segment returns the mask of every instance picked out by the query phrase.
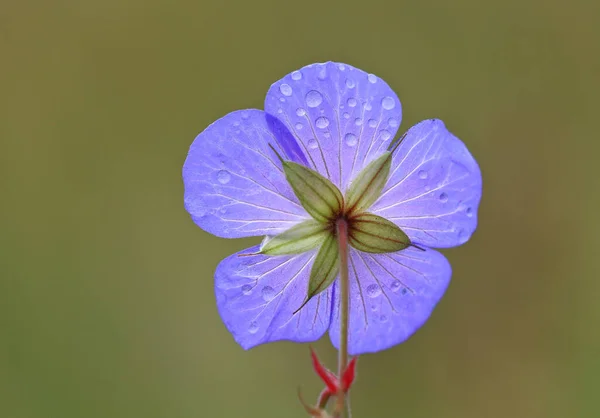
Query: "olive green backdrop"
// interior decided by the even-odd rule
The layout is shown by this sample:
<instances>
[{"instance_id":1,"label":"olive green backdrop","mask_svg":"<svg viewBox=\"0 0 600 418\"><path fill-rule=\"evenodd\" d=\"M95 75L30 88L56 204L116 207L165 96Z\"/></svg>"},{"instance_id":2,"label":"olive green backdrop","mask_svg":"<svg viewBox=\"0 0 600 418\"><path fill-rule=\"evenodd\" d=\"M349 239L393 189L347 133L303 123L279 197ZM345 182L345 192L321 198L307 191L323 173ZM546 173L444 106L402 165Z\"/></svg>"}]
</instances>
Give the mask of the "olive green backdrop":
<instances>
[{"instance_id":1,"label":"olive green backdrop","mask_svg":"<svg viewBox=\"0 0 600 418\"><path fill-rule=\"evenodd\" d=\"M439 116L468 146L482 167L484 186L479 228L469 244L446 252L454 267L453 284L425 327L404 345L359 360L359 378L352 396L354 417L549 418L600 417L600 291L598 129L600 14L598 2L542 0L475 1L302 1L33 0L4 2L0 11L0 417L13 418L303 417L295 389L300 384L307 398L314 399L321 387L309 367L308 346L281 342L243 351L227 332L215 309L212 273L220 259L259 240L222 240L197 229L183 208L181 167L194 136L218 117L239 108L260 107L270 83L306 64L331 60L346 62L384 78L398 94L405 110L401 132L422 119ZM336 355L327 338L315 345L326 362L334 367Z\"/></svg>"}]
</instances>

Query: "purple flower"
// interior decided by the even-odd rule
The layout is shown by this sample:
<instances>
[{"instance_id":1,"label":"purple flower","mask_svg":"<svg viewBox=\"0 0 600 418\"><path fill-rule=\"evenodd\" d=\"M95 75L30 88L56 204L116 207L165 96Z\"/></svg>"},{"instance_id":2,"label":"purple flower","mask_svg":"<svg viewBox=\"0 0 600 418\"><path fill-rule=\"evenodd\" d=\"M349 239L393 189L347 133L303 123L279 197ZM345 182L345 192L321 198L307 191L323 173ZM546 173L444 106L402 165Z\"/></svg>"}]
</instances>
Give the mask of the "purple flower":
<instances>
[{"instance_id":1,"label":"purple flower","mask_svg":"<svg viewBox=\"0 0 600 418\"><path fill-rule=\"evenodd\" d=\"M246 110L233 112L216 121L198 135L191 147L183 169L186 208L196 224L206 231L223 238L268 236L264 243L228 257L218 265L215 275L215 292L220 315L237 342L246 349L263 343L280 340L304 342L317 340L328 330L334 347L339 344L339 313L338 280L317 292L307 295L313 264L326 239L320 236L292 254L274 255L262 252L271 238L300 225L325 225L328 221L319 220L319 208L311 211L289 178L289 167L307 166L330 181L348 202L352 184L386 155L390 156L381 186L366 183L361 190L373 194L361 210L376 219L386 218L408 240L399 251L371 250L351 238L349 260L350 300L349 327L349 353L353 355L383 350L406 340L426 321L449 284L452 269L445 257L432 249L457 246L467 241L476 228L482 181L478 165L462 142L447 130L441 120L429 119L414 125L399 141L392 142L401 122L401 105L397 96L382 79L345 64L329 63L310 65L293 72L271 86L265 99L265 110ZM384 239L378 231L373 239ZM386 154L392 144L398 148Z\"/></svg>"}]
</instances>

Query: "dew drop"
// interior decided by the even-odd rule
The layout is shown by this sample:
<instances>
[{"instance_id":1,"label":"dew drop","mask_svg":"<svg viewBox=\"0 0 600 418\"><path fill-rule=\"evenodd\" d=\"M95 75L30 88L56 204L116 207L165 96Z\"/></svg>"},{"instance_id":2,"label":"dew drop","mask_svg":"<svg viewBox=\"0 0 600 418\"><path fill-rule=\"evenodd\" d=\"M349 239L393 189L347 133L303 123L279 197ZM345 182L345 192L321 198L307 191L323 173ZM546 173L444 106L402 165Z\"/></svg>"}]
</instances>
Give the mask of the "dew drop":
<instances>
[{"instance_id":1,"label":"dew drop","mask_svg":"<svg viewBox=\"0 0 600 418\"><path fill-rule=\"evenodd\" d=\"M301 130L303 127L304 126L300 123L297 123L295 126L296 130Z\"/></svg>"},{"instance_id":2,"label":"dew drop","mask_svg":"<svg viewBox=\"0 0 600 418\"><path fill-rule=\"evenodd\" d=\"M371 311L375 312L378 311L378 306L376 305L371 305Z\"/></svg>"},{"instance_id":3,"label":"dew drop","mask_svg":"<svg viewBox=\"0 0 600 418\"><path fill-rule=\"evenodd\" d=\"M345 71L345 66L342 64L338 64L338 67L340 71Z\"/></svg>"},{"instance_id":4,"label":"dew drop","mask_svg":"<svg viewBox=\"0 0 600 418\"><path fill-rule=\"evenodd\" d=\"M281 114L282 112L283 114L283 111L280 107L277 111L277 113Z\"/></svg>"},{"instance_id":5,"label":"dew drop","mask_svg":"<svg viewBox=\"0 0 600 418\"><path fill-rule=\"evenodd\" d=\"M356 118L355 121L355 125L357 126L361 126L363 124L363 120L360 118Z\"/></svg>"},{"instance_id":6,"label":"dew drop","mask_svg":"<svg viewBox=\"0 0 600 418\"><path fill-rule=\"evenodd\" d=\"M441 193L439 197L440 201L444 203L448 201L448 195L445 193Z\"/></svg>"},{"instance_id":7,"label":"dew drop","mask_svg":"<svg viewBox=\"0 0 600 418\"><path fill-rule=\"evenodd\" d=\"M351 79L346 79L345 83L348 88L354 88L355 86L355 82Z\"/></svg>"},{"instance_id":8,"label":"dew drop","mask_svg":"<svg viewBox=\"0 0 600 418\"><path fill-rule=\"evenodd\" d=\"M350 116L349 113L345 112L344 111L343 116L345 119L349 119Z\"/></svg>"},{"instance_id":9,"label":"dew drop","mask_svg":"<svg viewBox=\"0 0 600 418\"><path fill-rule=\"evenodd\" d=\"M231 177L230 173L229 172L225 170L222 170L217 173L217 180L222 184L226 184L230 181Z\"/></svg>"},{"instance_id":10,"label":"dew drop","mask_svg":"<svg viewBox=\"0 0 600 418\"><path fill-rule=\"evenodd\" d=\"M386 110L390 110L394 108L395 106L395 102L393 98L388 96L387 96L383 98L381 103L383 108Z\"/></svg>"},{"instance_id":11,"label":"dew drop","mask_svg":"<svg viewBox=\"0 0 600 418\"><path fill-rule=\"evenodd\" d=\"M372 106L370 102L365 102L363 106L366 111L368 111L372 110Z\"/></svg>"},{"instance_id":12,"label":"dew drop","mask_svg":"<svg viewBox=\"0 0 600 418\"><path fill-rule=\"evenodd\" d=\"M321 67L317 76L318 79L321 80L325 80L327 75L326 70L326 69L325 65L321 65Z\"/></svg>"},{"instance_id":13,"label":"dew drop","mask_svg":"<svg viewBox=\"0 0 600 418\"><path fill-rule=\"evenodd\" d=\"M312 90L307 93L305 98L307 106L313 108L317 107L318 106L322 103L323 99L321 93L315 90Z\"/></svg>"},{"instance_id":14,"label":"dew drop","mask_svg":"<svg viewBox=\"0 0 600 418\"><path fill-rule=\"evenodd\" d=\"M374 128L377 126L377 121L374 119L369 119L368 123L369 127Z\"/></svg>"},{"instance_id":15,"label":"dew drop","mask_svg":"<svg viewBox=\"0 0 600 418\"><path fill-rule=\"evenodd\" d=\"M349 98L347 101L348 106L351 107L355 107L357 104L357 100L354 98Z\"/></svg>"},{"instance_id":16,"label":"dew drop","mask_svg":"<svg viewBox=\"0 0 600 418\"><path fill-rule=\"evenodd\" d=\"M308 148L310 149L314 149L318 148L318 144L316 140L314 139L310 139L307 144Z\"/></svg>"},{"instance_id":17,"label":"dew drop","mask_svg":"<svg viewBox=\"0 0 600 418\"><path fill-rule=\"evenodd\" d=\"M282 97L278 100L280 100L280 102L284 103L285 102L285 98ZM281 110L280 108L279 110ZM281 113L280 111L279 113Z\"/></svg>"},{"instance_id":18,"label":"dew drop","mask_svg":"<svg viewBox=\"0 0 600 418\"><path fill-rule=\"evenodd\" d=\"M461 228L458 231L458 239L462 241L463 240L467 237L467 231L465 229Z\"/></svg>"},{"instance_id":19,"label":"dew drop","mask_svg":"<svg viewBox=\"0 0 600 418\"><path fill-rule=\"evenodd\" d=\"M241 290L244 295L248 295L251 294L252 290L252 286L248 284L242 286Z\"/></svg>"},{"instance_id":20,"label":"dew drop","mask_svg":"<svg viewBox=\"0 0 600 418\"><path fill-rule=\"evenodd\" d=\"M291 78L296 81L300 80L302 77L302 73L299 71L295 71L291 74Z\"/></svg>"},{"instance_id":21,"label":"dew drop","mask_svg":"<svg viewBox=\"0 0 600 418\"><path fill-rule=\"evenodd\" d=\"M400 281L396 280L391 284L390 288L391 287L392 292L396 292L402 288L402 285Z\"/></svg>"},{"instance_id":22,"label":"dew drop","mask_svg":"<svg viewBox=\"0 0 600 418\"><path fill-rule=\"evenodd\" d=\"M368 296L372 298L378 297L381 293L381 288L376 284L372 284L368 286L367 285L366 291Z\"/></svg>"},{"instance_id":23,"label":"dew drop","mask_svg":"<svg viewBox=\"0 0 600 418\"><path fill-rule=\"evenodd\" d=\"M279 88L281 93L285 96L289 96L288 97L292 95L292 89L290 85L283 83L285 84L281 84ZM385 98L384 99L385 101Z\"/></svg>"},{"instance_id":24,"label":"dew drop","mask_svg":"<svg viewBox=\"0 0 600 418\"><path fill-rule=\"evenodd\" d=\"M388 121L388 125L391 127L398 127L399 125L398 121L394 118L390 118Z\"/></svg>"},{"instance_id":25,"label":"dew drop","mask_svg":"<svg viewBox=\"0 0 600 418\"><path fill-rule=\"evenodd\" d=\"M376 83L377 81L377 77L373 74L368 74L368 79L370 83Z\"/></svg>"},{"instance_id":26,"label":"dew drop","mask_svg":"<svg viewBox=\"0 0 600 418\"><path fill-rule=\"evenodd\" d=\"M420 170L418 173L419 178L422 179L426 179L428 178L428 174L427 171L423 170Z\"/></svg>"},{"instance_id":27,"label":"dew drop","mask_svg":"<svg viewBox=\"0 0 600 418\"><path fill-rule=\"evenodd\" d=\"M275 292L273 288L269 286L264 286L261 292L261 293L263 300L267 302L271 301L274 297L275 296Z\"/></svg>"},{"instance_id":28,"label":"dew drop","mask_svg":"<svg viewBox=\"0 0 600 418\"><path fill-rule=\"evenodd\" d=\"M345 141L348 146L354 146L356 145L358 141L356 135L353 134L353 133L349 133L345 135Z\"/></svg>"},{"instance_id":29,"label":"dew drop","mask_svg":"<svg viewBox=\"0 0 600 418\"><path fill-rule=\"evenodd\" d=\"M301 117L306 115L306 110L302 108L298 108L296 111L297 116L300 116Z\"/></svg>"},{"instance_id":30,"label":"dew drop","mask_svg":"<svg viewBox=\"0 0 600 418\"><path fill-rule=\"evenodd\" d=\"M469 206L466 210L466 214L468 217L472 217L473 215L471 206L470 208Z\"/></svg>"},{"instance_id":31,"label":"dew drop","mask_svg":"<svg viewBox=\"0 0 600 418\"><path fill-rule=\"evenodd\" d=\"M381 315L379 318L380 322L384 323L387 322L388 318L386 315Z\"/></svg>"},{"instance_id":32,"label":"dew drop","mask_svg":"<svg viewBox=\"0 0 600 418\"><path fill-rule=\"evenodd\" d=\"M325 138L330 138L330 136L331 136L329 132L326 132L323 134Z\"/></svg>"},{"instance_id":33,"label":"dew drop","mask_svg":"<svg viewBox=\"0 0 600 418\"><path fill-rule=\"evenodd\" d=\"M329 124L329 120L325 117L320 117L315 121L315 125L319 128L322 129L326 128Z\"/></svg>"},{"instance_id":34,"label":"dew drop","mask_svg":"<svg viewBox=\"0 0 600 418\"><path fill-rule=\"evenodd\" d=\"M238 127L240 124L240 122L238 121L234 121L233 124L234 127Z\"/></svg>"},{"instance_id":35,"label":"dew drop","mask_svg":"<svg viewBox=\"0 0 600 418\"><path fill-rule=\"evenodd\" d=\"M402 288L401 293L402 295L406 295L408 292L407 288Z\"/></svg>"},{"instance_id":36,"label":"dew drop","mask_svg":"<svg viewBox=\"0 0 600 418\"><path fill-rule=\"evenodd\" d=\"M381 130L380 132L380 136L382 140L386 141L390 139L391 137L391 133L389 131L385 130Z\"/></svg>"},{"instance_id":37,"label":"dew drop","mask_svg":"<svg viewBox=\"0 0 600 418\"><path fill-rule=\"evenodd\" d=\"M249 333L254 334L257 332L258 332L259 327L257 322L256 321L252 321L249 325L248 331Z\"/></svg>"},{"instance_id":38,"label":"dew drop","mask_svg":"<svg viewBox=\"0 0 600 418\"><path fill-rule=\"evenodd\" d=\"M207 213L204 209L200 208L198 208L193 210L193 215L198 218L201 218L207 215Z\"/></svg>"},{"instance_id":39,"label":"dew drop","mask_svg":"<svg viewBox=\"0 0 600 418\"><path fill-rule=\"evenodd\" d=\"M242 112L241 115L242 119L246 119L245 120L249 118L249 113L247 112Z\"/></svg>"}]
</instances>

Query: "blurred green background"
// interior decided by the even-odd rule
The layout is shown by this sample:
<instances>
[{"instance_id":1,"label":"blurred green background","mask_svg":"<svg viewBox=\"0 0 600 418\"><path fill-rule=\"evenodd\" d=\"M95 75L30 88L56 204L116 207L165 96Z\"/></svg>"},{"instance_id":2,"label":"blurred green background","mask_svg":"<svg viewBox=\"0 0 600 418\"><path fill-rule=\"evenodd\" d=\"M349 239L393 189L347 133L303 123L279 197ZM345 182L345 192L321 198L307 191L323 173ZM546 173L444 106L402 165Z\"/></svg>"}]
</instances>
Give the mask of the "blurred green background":
<instances>
[{"instance_id":1,"label":"blurred green background","mask_svg":"<svg viewBox=\"0 0 600 418\"><path fill-rule=\"evenodd\" d=\"M259 241L215 239L195 226L183 208L181 167L194 136L218 117L239 108L261 108L269 85L293 70L310 63L331 60L345 62L382 77L397 92L405 107L401 133L419 120L436 116L467 143L483 170L484 192L478 231L468 245L445 252L455 267L452 285L427 325L405 344L359 360L359 377L352 396L354 417L549 418L600 417L600 292L599 221L598 118L600 87L600 9L599 2L546 0L393 2L376 0L339 2L108 0L4 1L0 13L0 418L303 417L295 389L300 384L307 398L314 399L321 387L309 367L308 346L281 342L243 351L227 332L215 309L212 272L222 257ZM325 361L334 367L336 355L327 338L315 345Z\"/></svg>"}]
</instances>

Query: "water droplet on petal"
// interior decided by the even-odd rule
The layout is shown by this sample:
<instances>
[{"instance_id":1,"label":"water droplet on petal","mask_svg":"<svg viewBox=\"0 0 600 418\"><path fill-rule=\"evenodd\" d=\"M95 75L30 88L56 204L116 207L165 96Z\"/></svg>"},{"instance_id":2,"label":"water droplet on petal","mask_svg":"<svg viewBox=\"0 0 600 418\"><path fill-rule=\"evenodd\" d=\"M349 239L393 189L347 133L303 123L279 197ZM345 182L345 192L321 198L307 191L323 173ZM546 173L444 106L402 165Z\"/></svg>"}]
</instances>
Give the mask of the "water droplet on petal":
<instances>
[{"instance_id":1,"label":"water droplet on petal","mask_svg":"<svg viewBox=\"0 0 600 418\"><path fill-rule=\"evenodd\" d=\"M420 170L418 173L419 178L422 179L426 179L428 178L428 174L427 171L423 170Z\"/></svg>"},{"instance_id":2,"label":"water droplet on petal","mask_svg":"<svg viewBox=\"0 0 600 418\"><path fill-rule=\"evenodd\" d=\"M387 322L388 318L386 315L381 315L379 318L380 322L384 323Z\"/></svg>"},{"instance_id":3,"label":"water droplet on petal","mask_svg":"<svg viewBox=\"0 0 600 418\"><path fill-rule=\"evenodd\" d=\"M370 111L372 108L372 106L370 102L365 102L363 106L366 111Z\"/></svg>"},{"instance_id":4,"label":"water droplet on petal","mask_svg":"<svg viewBox=\"0 0 600 418\"><path fill-rule=\"evenodd\" d=\"M329 120L325 117L319 117L315 122L316 126L321 129L322 129L326 128L329 124Z\"/></svg>"},{"instance_id":5,"label":"water droplet on petal","mask_svg":"<svg viewBox=\"0 0 600 418\"><path fill-rule=\"evenodd\" d=\"M240 122L238 121L234 121L233 124L234 127L238 127L240 124Z\"/></svg>"},{"instance_id":6,"label":"water droplet on petal","mask_svg":"<svg viewBox=\"0 0 600 418\"><path fill-rule=\"evenodd\" d=\"M312 90L307 93L305 98L307 106L313 108L317 107L318 106L322 103L323 99L321 93L315 90Z\"/></svg>"},{"instance_id":7,"label":"water droplet on petal","mask_svg":"<svg viewBox=\"0 0 600 418\"><path fill-rule=\"evenodd\" d=\"M249 325L248 331L249 333L254 334L257 332L258 332L259 327L257 322L256 321L252 321Z\"/></svg>"},{"instance_id":8,"label":"water droplet on petal","mask_svg":"<svg viewBox=\"0 0 600 418\"><path fill-rule=\"evenodd\" d=\"M348 106L351 107L355 107L357 104L357 100L354 98L349 98L347 101Z\"/></svg>"},{"instance_id":9,"label":"water droplet on petal","mask_svg":"<svg viewBox=\"0 0 600 418\"><path fill-rule=\"evenodd\" d=\"M304 126L300 123L297 123L295 126L296 130L301 130L303 127Z\"/></svg>"},{"instance_id":10,"label":"water droplet on petal","mask_svg":"<svg viewBox=\"0 0 600 418\"><path fill-rule=\"evenodd\" d=\"M355 82L351 79L346 79L345 83L348 88L354 88L355 86Z\"/></svg>"},{"instance_id":11,"label":"water droplet on petal","mask_svg":"<svg viewBox=\"0 0 600 418\"><path fill-rule=\"evenodd\" d=\"M321 80L325 80L325 79L327 75L326 71L326 67L324 64L319 67L321 67L317 76L318 79Z\"/></svg>"},{"instance_id":12,"label":"water droplet on petal","mask_svg":"<svg viewBox=\"0 0 600 418\"><path fill-rule=\"evenodd\" d=\"M249 113L247 112L242 112L241 115L242 119L248 119L249 117Z\"/></svg>"},{"instance_id":13,"label":"water droplet on petal","mask_svg":"<svg viewBox=\"0 0 600 418\"><path fill-rule=\"evenodd\" d=\"M394 118L390 118L388 121L388 125L391 127L398 127L399 125L398 121Z\"/></svg>"},{"instance_id":14,"label":"water droplet on petal","mask_svg":"<svg viewBox=\"0 0 600 418\"><path fill-rule=\"evenodd\" d=\"M383 98L381 103L383 108L386 110L390 110L394 108L395 106L395 102L393 98L388 96L387 96Z\"/></svg>"},{"instance_id":15,"label":"water droplet on petal","mask_svg":"<svg viewBox=\"0 0 600 418\"><path fill-rule=\"evenodd\" d=\"M367 287L366 292L367 290L367 295L372 298L378 297L381 293L382 292L380 287L376 284L372 284L368 286Z\"/></svg>"},{"instance_id":16,"label":"water droplet on petal","mask_svg":"<svg viewBox=\"0 0 600 418\"><path fill-rule=\"evenodd\" d=\"M302 77L302 73L299 71L295 71L291 74L291 78L296 81L300 80Z\"/></svg>"},{"instance_id":17,"label":"water droplet on petal","mask_svg":"<svg viewBox=\"0 0 600 418\"><path fill-rule=\"evenodd\" d=\"M292 95L292 89L290 85L284 83L280 85L280 91L284 96L288 96L288 97Z\"/></svg>"},{"instance_id":18,"label":"water droplet on petal","mask_svg":"<svg viewBox=\"0 0 600 418\"><path fill-rule=\"evenodd\" d=\"M473 215L471 206L470 208L469 206L466 210L466 214L468 217L472 217Z\"/></svg>"},{"instance_id":19,"label":"water droplet on petal","mask_svg":"<svg viewBox=\"0 0 600 418\"><path fill-rule=\"evenodd\" d=\"M378 311L378 309L379 309L377 305L371 305L371 310L374 312Z\"/></svg>"},{"instance_id":20,"label":"water droplet on petal","mask_svg":"<svg viewBox=\"0 0 600 418\"><path fill-rule=\"evenodd\" d=\"M310 139L307 144L308 148L310 149L314 149L318 148L318 144L316 140L314 139Z\"/></svg>"},{"instance_id":21,"label":"water droplet on petal","mask_svg":"<svg viewBox=\"0 0 600 418\"><path fill-rule=\"evenodd\" d=\"M298 108L296 111L297 116L303 117L302 116L306 115L306 110L302 108Z\"/></svg>"},{"instance_id":22,"label":"water droplet on petal","mask_svg":"<svg viewBox=\"0 0 600 418\"><path fill-rule=\"evenodd\" d=\"M377 81L377 77L373 74L368 74L368 79L370 83L376 83Z\"/></svg>"},{"instance_id":23,"label":"water droplet on petal","mask_svg":"<svg viewBox=\"0 0 600 418\"><path fill-rule=\"evenodd\" d=\"M340 71L345 71L345 66L342 64L338 64L338 67Z\"/></svg>"},{"instance_id":24,"label":"water droplet on petal","mask_svg":"<svg viewBox=\"0 0 600 418\"><path fill-rule=\"evenodd\" d=\"M402 288L401 294L404 295L406 295L408 292L407 288Z\"/></svg>"},{"instance_id":25,"label":"water droplet on petal","mask_svg":"<svg viewBox=\"0 0 600 418\"><path fill-rule=\"evenodd\" d=\"M230 181L231 177L230 173L229 172L225 170L222 170L217 173L217 180L222 184L226 184Z\"/></svg>"},{"instance_id":26,"label":"water droplet on petal","mask_svg":"<svg viewBox=\"0 0 600 418\"><path fill-rule=\"evenodd\" d=\"M395 292L396 292L402 288L402 285L400 281L399 280L395 280L390 286L392 291Z\"/></svg>"},{"instance_id":27,"label":"water droplet on petal","mask_svg":"<svg viewBox=\"0 0 600 418\"><path fill-rule=\"evenodd\" d=\"M264 286L261 292L261 293L263 300L265 300L267 302L271 301L274 297L275 296L275 292L273 288L269 286Z\"/></svg>"},{"instance_id":28,"label":"water droplet on petal","mask_svg":"<svg viewBox=\"0 0 600 418\"><path fill-rule=\"evenodd\" d=\"M354 146L358 143L357 138L353 133L349 133L345 135L345 141L348 146Z\"/></svg>"},{"instance_id":29,"label":"water droplet on petal","mask_svg":"<svg viewBox=\"0 0 600 418\"><path fill-rule=\"evenodd\" d=\"M363 124L363 120L360 118L356 118L355 121L355 125L357 126L361 126Z\"/></svg>"},{"instance_id":30,"label":"water droplet on petal","mask_svg":"<svg viewBox=\"0 0 600 418\"><path fill-rule=\"evenodd\" d=\"M444 203L448 201L448 195L445 193L441 193L439 197L440 201Z\"/></svg>"},{"instance_id":31,"label":"water droplet on petal","mask_svg":"<svg viewBox=\"0 0 600 418\"><path fill-rule=\"evenodd\" d=\"M377 126L377 121L374 119L369 119L368 123L369 127L374 128Z\"/></svg>"},{"instance_id":32,"label":"water droplet on petal","mask_svg":"<svg viewBox=\"0 0 600 418\"><path fill-rule=\"evenodd\" d=\"M343 116L345 119L349 119L350 116L349 113L345 112L344 111Z\"/></svg>"},{"instance_id":33,"label":"water droplet on petal","mask_svg":"<svg viewBox=\"0 0 600 418\"><path fill-rule=\"evenodd\" d=\"M390 139L391 137L391 133L389 131L385 130L381 130L380 133L381 139L385 141Z\"/></svg>"},{"instance_id":34,"label":"water droplet on petal","mask_svg":"<svg viewBox=\"0 0 600 418\"><path fill-rule=\"evenodd\" d=\"M280 102L284 103L285 102L285 98L282 97L278 100L280 100ZM280 108L279 110L281 110ZM281 113L280 111L279 113Z\"/></svg>"},{"instance_id":35,"label":"water droplet on petal","mask_svg":"<svg viewBox=\"0 0 600 418\"><path fill-rule=\"evenodd\" d=\"M323 134L325 138L330 138L331 134L328 132L326 132Z\"/></svg>"},{"instance_id":36,"label":"water droplet on petal","mask_svg":"<svg viewBox=\"0 0 600 418\"><path fill-rule=\"evenodd\" d=\"M252 286L248 284L242 286L241 290L244 295L248 295L251 294L252 290Z\"/></svg>"}]
</instances>

